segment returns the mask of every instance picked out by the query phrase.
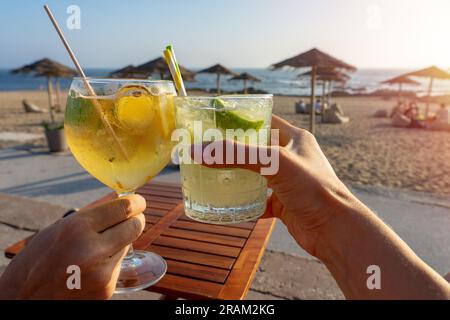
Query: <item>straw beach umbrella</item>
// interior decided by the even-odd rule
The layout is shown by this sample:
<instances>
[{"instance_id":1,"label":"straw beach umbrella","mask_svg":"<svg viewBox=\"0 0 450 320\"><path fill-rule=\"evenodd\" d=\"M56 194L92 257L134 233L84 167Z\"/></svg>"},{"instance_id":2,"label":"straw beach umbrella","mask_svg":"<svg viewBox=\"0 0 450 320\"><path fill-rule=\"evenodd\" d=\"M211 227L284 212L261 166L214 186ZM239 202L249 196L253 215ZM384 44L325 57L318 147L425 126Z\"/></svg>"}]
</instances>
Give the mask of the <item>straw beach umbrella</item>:
<instances>
[{"instance_id":1,"label":"straw beach umbrella","mask_svg":"<svg viewBox=\"0 0 450 320\"><path fill-rule=\"evenodd\" d=\"M416 81L411 79L407 76L402 75L404 76L398 76L388 80L381 82L382 84L393 85L398 85L398 102L401 102L402 86L405 85L416 86L420 85L420 83Z\"/></svg>"},{"instance_id":2,"label":"straw beach umbrella","mask_svg":"<svg viewBox=\"0 0 450 320\"><path fill-rule=\"evenodd\" d=\"M346 83L351 77L337 69L331 68L321 68L317 68L316 75L318 80L322 82L322 104L321 108L322 120L323 120L324 109L324 105L327 95L326 88L328 83L329 90L328 95L328 100L329 100L331 92L332 83L335 82ZM298 78L308 77L312 77L312 71L308 71L299 75Z\"/></svg>"},{"instance_id":3,"label":"straw beach umbrella","mask_svg":"<svg viewBox=\"0 0 450 320\"><path fill-rule=\"evenodd\" d=\"M450 80L450 74L443 70L435 66L431 66L431 67L412 72L405 74L401 76L412 77L418 77L427 78L429 79L429 83L427 95L426 109L425 114L425 119L428 119L428 115L431 99L431 95L433 88L433 84L435 79L448 80Z\"/></svg>"},{"instance_id":4,"label":"straw beach umbrella","mask_svg":"<svg viewBox=\"0 0 450 320\"><path fill-rule=\"evenodd\" d=\"M220 94L221 90L220 89L220 78L222 74L225 75L236 75L232 71L223 66L219 64L215 64L215 65L199 71L196 73L203 73L216 74L217 76L216 84L217 90L217 94Z\"/></svg>"},{"instance_id":5,"label":"straw beach umbrella","mask_svg":"<svg viewBox=\"0 0 450 320\"><path fill-rule=\"evenodd\" d=\"M342 69L351 71L355 71L356 68L319 50L315 48L313 49L282 61L274 64L272 66L273 69L277 69L282 68L288 66L296 68L300 68L311 67L311 102L310 121L309 128L310 132L314 134L315 128L315 113L313 108L315 97L315 90L317 70L319 68L327 68Z\"/></svg>"},{"instance_id":6,"label":"straw beach umbrella","mask_svg":"<svg viewBox=\"0 0 450 320\"><path fill-rule=\"evenodd\" d=\"M246 72L245 72L238 75L236 75L229 79L229 81L243 80L243 91L245 95L247 92L247 81L255 82L259 82L262 81L258 78Z\"/></svg>"},{"instance_id":7,"label":"straw beach umbrella","mask_svg":"<svg viewBox=\"0 0 450 320\"><path fill-rule=\"evenodd\" d=\"M129 65L125 67L114 71L109 74L111 77L116 78L146 78L147 76L146 74L137 72L136 69L137 68L133 65Z\"/></svg>"},{"instance_id":8,"label":"straw beach umbrella","mask_svg":"<svg viewBox=\"0 0 450 320\"><path fill-rule=\"evenodd\" d=\"M61 105L60 96L60 91L59 78L63 77L67 78L77 75L76 71L66 66L48 58L44 58L33 63L13 70L10 72L14 74L25 73L29 73L34 74L39 77L47 77L47 85L49 105L49 109L50 115L52 122L54 122L53 107L53 98L52 78L56 78L56 87L58 103L59 107Z\"/></svg>"},{"instance_id":9,"label":"straw beach umbrella","mask_svg":"<svg viewBox=\"0 0 450 320\"><path fill-rule=\"evenodd\" d=\"M159 74L161 79L169 78L171 75L170 71L163 57L159 57L157 58L142 64L135 67L133 72L130 71L133 76L131 77L144 77L146 78L150 76L155 73ZM183 76L183 81L194 81L195 75L196 73L183 67L184 66L179 65L180 72Z\"/></svg>"}]
</instances>

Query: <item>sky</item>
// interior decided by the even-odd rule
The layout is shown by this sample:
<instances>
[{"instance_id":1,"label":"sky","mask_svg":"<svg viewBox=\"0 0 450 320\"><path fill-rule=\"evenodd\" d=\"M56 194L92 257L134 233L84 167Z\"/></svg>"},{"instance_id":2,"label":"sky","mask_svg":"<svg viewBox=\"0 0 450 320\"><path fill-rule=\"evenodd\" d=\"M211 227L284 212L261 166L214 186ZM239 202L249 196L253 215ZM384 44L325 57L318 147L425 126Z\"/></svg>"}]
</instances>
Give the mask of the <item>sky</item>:
<instances>
[{"instance_id":1,"label":"sky","mask_svg":"<svg viewBox=\"0 0 450 320\"><path fill-rule=\"evenodd\" d=\"M200 68L219 62L230 68L245 67L262 68L312 48L316 47L360 68L420 68L433 64L446 68L450 67L450 0L210 0L135 0L131 1L109 0L47 0L23 0L7 1L1 0L0 5L0 68L18 67L44 57L48 57L69 65L70 61L42 6L47 3L60 23L67 38L82 65L87 68L119 68L129 64L140 64L161 55L162 49L168 44L174 45L179 63L189 68ZM80 28L68 28L66 21L76 22L67 10L72 4L80 8Z\"/></svg>"}]
</instances>

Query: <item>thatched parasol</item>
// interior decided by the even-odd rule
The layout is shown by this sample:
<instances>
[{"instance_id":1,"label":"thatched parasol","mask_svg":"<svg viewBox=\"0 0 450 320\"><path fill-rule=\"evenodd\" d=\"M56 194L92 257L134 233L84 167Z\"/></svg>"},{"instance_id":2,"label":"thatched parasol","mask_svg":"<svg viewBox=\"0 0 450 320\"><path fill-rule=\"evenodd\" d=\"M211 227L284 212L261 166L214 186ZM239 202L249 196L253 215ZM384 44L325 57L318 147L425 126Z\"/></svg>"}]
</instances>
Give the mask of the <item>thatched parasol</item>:
<instances>
[{"instance_id":1,"label":"thatched parasol","mask_svg":"<svg viewBox=\"0 0 450 320\"><path fill-rule=\"evenodd\" d=\"M429 85L427 94L427 98L425 115L425 119L428 119L428 115L431 97L433 86L434 79L450 80L450 74L443 70L435 66L431 66L431 67L412 72L411 72L400 76L409 77L416 77L429 78Z\"/></svg>"},{"instance_id":2,"label":"thatched parasol","mask_svg":"<svg viewBox=\"0 0 450 320\"><path fill-rule=\"evenodd\" d=\"M132 65L129 65L125 67L114 71L109 74L111 77L116 78L146 78L148 77L145 73L136 71L136 67Z\"/></svg>"},{"instance_id":3,"label":"thatched parasol","mask_svg":"<svg viewBox=\"0 0 450 320\"><path fill-rule=\"evenodd\" d=\"M416 81L411 79L407 76L403 76L398 76L388 80L381 82L382 84L393 85L398 85L398 102L401 102L401 98L402 88L403 85L411 85L416 86L420 85L420 83Z\"/></svg>"},{"instance_id":4,"label":"thatched parasol","mask_svg":"<svg viewBox=\"0 0 450 320\"><path fill-rule=\"evenodd\" d=\"M53 110L54 108L52 96L53 96L53 92L51 79L56 77L56 91L58 104L59 108L61 106L60 93L60 86L58 78L62 77L67 78L75 76L77 74L76 71L66 66L48 58L44 58L33 63L13 70L10 72L14 74L23 73L32 73L38 76L43 76L47 78L47 83L49 106L50 117L52 122L54 122L54 117Z\"/></svg>"},{"instance_id":5,"label":"thatched parasol","mask_svg":"<svg viewBox=\"0 0 450 320\"><path fill-rule=\"evenodd\" d=\"M247 92L247 81L255 82L259 82L262 81L258 78L246 72L245 72L238 75L236 75L229 79L229 81L243 80L243 91L245 95Z\"/></svg>"},{"instance_id":6,"label":"thatched parasol","mask_svg":"<svg viewBox=\"0 0 450 320\"><path fill-rule=\"evenodd\" d=\"M319 68L327 68L342 69L351 71L355 71L356 68L319 50L314 48L306 52L287 59L272 65L272 69L277 69L282 68L288 66L296 68L300 68L311 67L311 106L315 105L314 104L315 96L315 89L317 70ZM311 107L310 118L310 124L309 128L311 133L314 133L315 119L315 114L314 109L315 108Z\"/></svg>"},{"instance_id":7,"label":"thatched parasol","mask_svg":"<svg viewBox=\"0 0 450 320\"><path fill-rule=\"evenodd\" d=\"M164 58L162 56L142 64L134 68L134 72L132 73L131 77L138 77L142 78L143 77L147 78L151 76L151 75L155 73L159 74L161 79L172 77L170 71ZM183 66L179 65L180 71L183 77L183 80L187 82L194 81L196 73L183 67Z\"/></svg>"},{"instance_id":8,"label":"thatched parasol","mask_svg":"<svg viewBox=\"0 0 450 320\"><path fill-rule=\"evenodd\" d=\"M217 94L220 94L221 90L220 89L220 78L222 74L225 75L236 75L232 71L223 66L219 64L216 64L212 66L197 72L198 73L205 73L216 74L217 76L216 84L217 90Z\"/></svg>"},{"instance_id":9,"label":"thatched parasol","mask_svg":"<svg viewBox=\"0 0 450 320\"><path fill-rule=\"evenodd\" d=\"M322 82L322 106L321 110L322 118L323 121L324 110L324 106L325 100L330 100L331 90L333 82L345 83L350 80L350 76L337 69L333 68L326 68L320 67L322 68L317 68L316 75L318 80ZM309 77L312 75L312 71L308 71L299 75L298 78ZM326 88L328 84L328 95Z\"/></svg>"}]
</instances>

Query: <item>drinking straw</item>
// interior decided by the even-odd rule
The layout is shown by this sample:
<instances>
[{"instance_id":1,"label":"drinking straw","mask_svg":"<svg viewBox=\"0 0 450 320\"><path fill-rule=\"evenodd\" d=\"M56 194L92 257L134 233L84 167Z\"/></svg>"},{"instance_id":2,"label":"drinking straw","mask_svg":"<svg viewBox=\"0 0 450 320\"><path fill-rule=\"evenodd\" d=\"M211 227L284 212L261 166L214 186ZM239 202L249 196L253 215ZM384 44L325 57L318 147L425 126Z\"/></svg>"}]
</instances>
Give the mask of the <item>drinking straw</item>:
<instances>
[{"instance_id":1,"label":"drinking straw","mask_svg":"<svg viewBox=\"0 0 450 320\"><path fill-rule=\"evenodd\" d=\"M83 82L89 95L94 97L93 102L94 107L98 114L105 127L109 132L113 138L124 158L128 161L130 160L126 151L120 142L113 129L109 122L105 118L103 114L101 105L95 98L96 94L94 90L88 81L86 76L69 44L68 43L58 23L52 13L48 5L44 5L44 8L57 32L62 42L74 64Z\"/></svg>"},{"instance_id":2,"label":"drinking straw","mask_svg":"<svg viewBox=\"0 0 450 320\"><path fill-rule=\"evenodd\" d=\"M175 85L180 96L187 96L187 95L182 77L177 61L175 55L173 48L170 44L169 44L163 52L165 60L168 66L175 83Z\"/></svg>"}]
</instances>

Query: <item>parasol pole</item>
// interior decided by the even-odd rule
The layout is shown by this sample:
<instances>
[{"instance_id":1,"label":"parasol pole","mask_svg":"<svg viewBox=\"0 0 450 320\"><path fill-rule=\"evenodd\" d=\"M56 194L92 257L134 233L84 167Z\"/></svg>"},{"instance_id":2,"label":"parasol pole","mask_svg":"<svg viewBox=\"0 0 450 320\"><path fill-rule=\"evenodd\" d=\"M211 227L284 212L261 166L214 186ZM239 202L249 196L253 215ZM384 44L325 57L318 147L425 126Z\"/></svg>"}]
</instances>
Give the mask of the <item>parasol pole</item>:
<instances>
[{"instance_id":1,"label":"parasol pole","mask_svg":"<svg viewBox=\"0 0 450 320\"><path fill-rule=\"evenodd\" d=\"M49 114L51 119L51 123L54 124L55 122L55 120L53 108L53 93L51 77L49 76L47 76L47 86L48 92L49 110Z\"/></svg>"},{"instance_id":2,"label":"parasol pole","mask_svg":"<svg viewBox=\"0 0 450 320\"><path fill-rule=\"evenodd\" d=\"M325 105L326 91L326 87L327 81L323 80L322 87L322 95L321 112L321 121L324 122L324 117Z\"/></svg>"},{"instance_id":3,"label":"parasol pole","mask_svg":"<svg viewBox=\"0 0 450 320\"><path fill-rule=\"evenodd\" d=\"M56 78L55 82L56 88L56 92L57 104L58 108L57 112L60 112L61 110L61 93L60 82L59 78Z\"/></svg>"},{"instance_id":4,"label":"parasol pole","mask_svg":"<svg viewBox=\"0 0 450 320\"><path fill-rule=\"evenodd\" d=\"M431 95L433 86L434 78L432 77L430 77L429 85L428 90L427 98L426 102L425 117L425 121L429 120L428 119L429 107L430 107L431 99Z\"/></svg>"},{"instance_id":5,"label":"parasol pole","mask_svg":"<svg viewBox=\"0 0 450 320\"><path fill-rule=\"evenodd\" d=\"M220 86L220 72L217 72L216 86L217 88L217 94L220 94L221 93Z\"/></svg>"},{"instance_id":6,"label":"parasol pole","mask_svg":"<svg viewBox=\"0 0 450 320\"><path fill-rule=\"evenodd\" d=\"M332 85L332 81L329 81L328 83L328 87L327 102L330 106L331 103L331 97Z\"/></svg>"},{"instance_id":7,"label":"parasol pole","mask_svg":"<svg viewBox=\"0 0 450 320\"><path fill-rule=\"evenodd\" d=\"M311 106L310 110L310 114L309 129L310 133L314 135L315 129L315 105L314 107L315 93L316 76L317 66L315 65L312 66L311 85L311 97L310 102Z\"/></svg>"}]
</instances>

